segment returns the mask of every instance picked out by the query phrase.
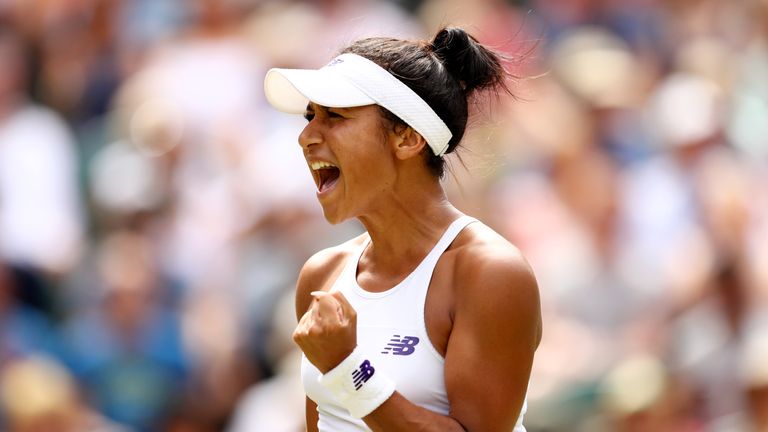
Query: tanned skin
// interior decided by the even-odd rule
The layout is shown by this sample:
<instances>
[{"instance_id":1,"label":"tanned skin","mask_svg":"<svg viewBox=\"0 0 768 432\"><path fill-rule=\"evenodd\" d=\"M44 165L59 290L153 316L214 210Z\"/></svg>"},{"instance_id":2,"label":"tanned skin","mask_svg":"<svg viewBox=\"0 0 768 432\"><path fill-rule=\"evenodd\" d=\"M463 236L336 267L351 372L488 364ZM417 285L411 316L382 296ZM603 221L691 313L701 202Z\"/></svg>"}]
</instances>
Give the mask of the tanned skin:
<instances>
[{"instance_id":1,"label":"tanned skin","mask_svg":"<svg viewBox=\"0 0 768 432\"><path fill-rule=\"evenodd\" d=\"M317 194L326 217L333 224L355 217L367 228L367 234L316 254L304 265L297 282L296 311L299 322L293 337L309 361L323 373L330 371L351 353L357 344L355 311L340 292L327 293L348 260L369 234L371 242L360 258L357 273L358 284L369 292L381 292L394 286L412 272L433 247L453 220L462 215L448 201L438 179L430 173L423 160L424 139L410 128L389 127L376 106L339 109L309 104L307 116L309 123L298 138L308 162L321 160L338 165L341 175L333 190ZM430 284L425 307L425 321L430 342L445 359L445 383L451 410L447 416L419 407L397 392L362 420L374 431L484 431L511 431L524 404L533 358L542 333L538 287L530 268L518 250L502 237L481 223L472 223L461 232L439 259ZM307 431L317 431L317 406L307 398Z\"/></svg>"}]
</instances>

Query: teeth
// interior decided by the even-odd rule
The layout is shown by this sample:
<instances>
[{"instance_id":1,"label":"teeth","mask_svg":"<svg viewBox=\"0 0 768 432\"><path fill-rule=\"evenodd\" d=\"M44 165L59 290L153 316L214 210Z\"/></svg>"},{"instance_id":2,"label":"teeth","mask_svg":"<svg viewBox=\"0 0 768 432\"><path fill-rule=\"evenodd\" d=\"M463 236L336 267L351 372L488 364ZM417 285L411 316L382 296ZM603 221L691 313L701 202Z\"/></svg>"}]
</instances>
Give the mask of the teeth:
<instances>
[{"instance_id":1,"label":"teeth","mask_svg":"<svg viewBox=\"0 0 768 432\"><path fill-rule=\"evenodd\" d=\"M336 168L336 166L328 162L320 161L315 161L317 162L312 162L311 161L310 166L312 170L317 170L327 168Z\"/></svg>"}]
</instances>

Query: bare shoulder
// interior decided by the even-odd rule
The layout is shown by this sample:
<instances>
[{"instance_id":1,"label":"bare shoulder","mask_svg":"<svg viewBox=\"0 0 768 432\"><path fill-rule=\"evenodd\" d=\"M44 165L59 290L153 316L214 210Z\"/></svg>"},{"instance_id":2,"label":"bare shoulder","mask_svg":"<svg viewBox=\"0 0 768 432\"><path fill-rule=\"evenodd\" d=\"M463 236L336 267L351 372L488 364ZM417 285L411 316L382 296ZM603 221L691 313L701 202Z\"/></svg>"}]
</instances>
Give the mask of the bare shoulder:
<instances>
[{"instance_id":1,"label":"bare shoulder","mask_svg":"<svg viewBox=\"0 0 768 432\"><path fill-rule=\"evenodd\" d=\"M477 249L491 248L511 254L516 255L522 258L521 253L518 248L491 228L479 221L470 224L462 231L460 235L454 243L451 248L460 247L479 248Z\"/></svg>"},{"instance_id":2,"label":"bare shoulder","mask_svg":"<svg viewBox=\"0 0 768 432\"><path fill-rule=\"evenodd\" d=\"M502 324L509 319L525 322L530 329L534 331L536 345L540 334L540 302L538 285L533 270L518 248L490 228L481 223L473 223L467 227L451 248L453 263L453 279L455 290L457 312L485 318L490 325L495 317L501 321L495 324Z\"/></svg>"},{"instance_id":3,"label":"bare shoulder","mask_svg":"<svg viewBox=\"0 0 768 432\"><path fill-rule=\"evenodd\" d=\"M481 223L473 223L466 228L449 249L453 256L456 275L462 280L466 278L495 279L499 281L519 282L528 285L533 284L535 289L535 279L532 269L518 248L503 237L487 226Z\"/></svg>"},{"instance_id":4,"label":"bare shoulder","mask_svg":"<svg viewBox=\"0 0 768 432\"><path fill-rule=\"evenodd\" d=\"M310 293L317 290L328 290L343 268L348 258L362 243L366 237L366 233L339 245L331 247L318 251L306 261L301 270L298 278L296 290L296 312L299 319L308 308L312 299Z\"/></svg>"}]
</instances>

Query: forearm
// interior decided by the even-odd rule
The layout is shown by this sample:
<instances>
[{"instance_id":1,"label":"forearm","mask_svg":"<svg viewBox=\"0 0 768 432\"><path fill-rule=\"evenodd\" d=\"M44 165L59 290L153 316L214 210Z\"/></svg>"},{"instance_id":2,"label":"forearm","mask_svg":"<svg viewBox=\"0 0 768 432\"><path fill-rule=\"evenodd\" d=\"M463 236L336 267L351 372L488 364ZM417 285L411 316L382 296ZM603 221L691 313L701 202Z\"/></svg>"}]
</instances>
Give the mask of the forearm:
<instances>
[{"instance_id":1,"label":"forearm","mask_svg":"<svg viewBox=\"0 0 768 432\"><path fill-rule=\"evenodd\" d=\"M465 428L456 420L448 416L442 415L414 404L396 391L392 396L362 420L375 432L395 432L404 431L427 432L466 432Z\"/></svg>"}]
</instances>

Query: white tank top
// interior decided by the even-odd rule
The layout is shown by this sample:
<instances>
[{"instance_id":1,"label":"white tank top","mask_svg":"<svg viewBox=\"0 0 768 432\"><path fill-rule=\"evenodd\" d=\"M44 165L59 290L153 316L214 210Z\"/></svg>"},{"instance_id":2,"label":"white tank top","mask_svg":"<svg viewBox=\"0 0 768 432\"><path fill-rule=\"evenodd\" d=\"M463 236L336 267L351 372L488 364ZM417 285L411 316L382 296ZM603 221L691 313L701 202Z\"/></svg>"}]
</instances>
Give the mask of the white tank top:
<instances>
[{"instance_id":1,"label":"white tank top","mask_svg":"<svg viewBox=\"0 0 768 432\"><path fill-rule=\"evenodd\" d=\"M426 296L436 262L465 226L477 220L464 215L452 223L435 246L413 272L393 288L380 292L367 292L359 286L356 279L358 262L369 241L365 241L350 258L331 289L341 291L357 312L357 338L358 347L377 369L395 381L397 391L414 404L444 415L449 414L449 406L444 379L444 359L434 347L428 337L424 317ZM319 417L318 428L320 432L347 432L370 431L363 421L352 417L338 402L332 394L318 383L319 371L302 355L301 374L306 395L317 404ZM526 432L521 422L526 409L525 403L513 432Z\"/></svg>"}]
</instances>

